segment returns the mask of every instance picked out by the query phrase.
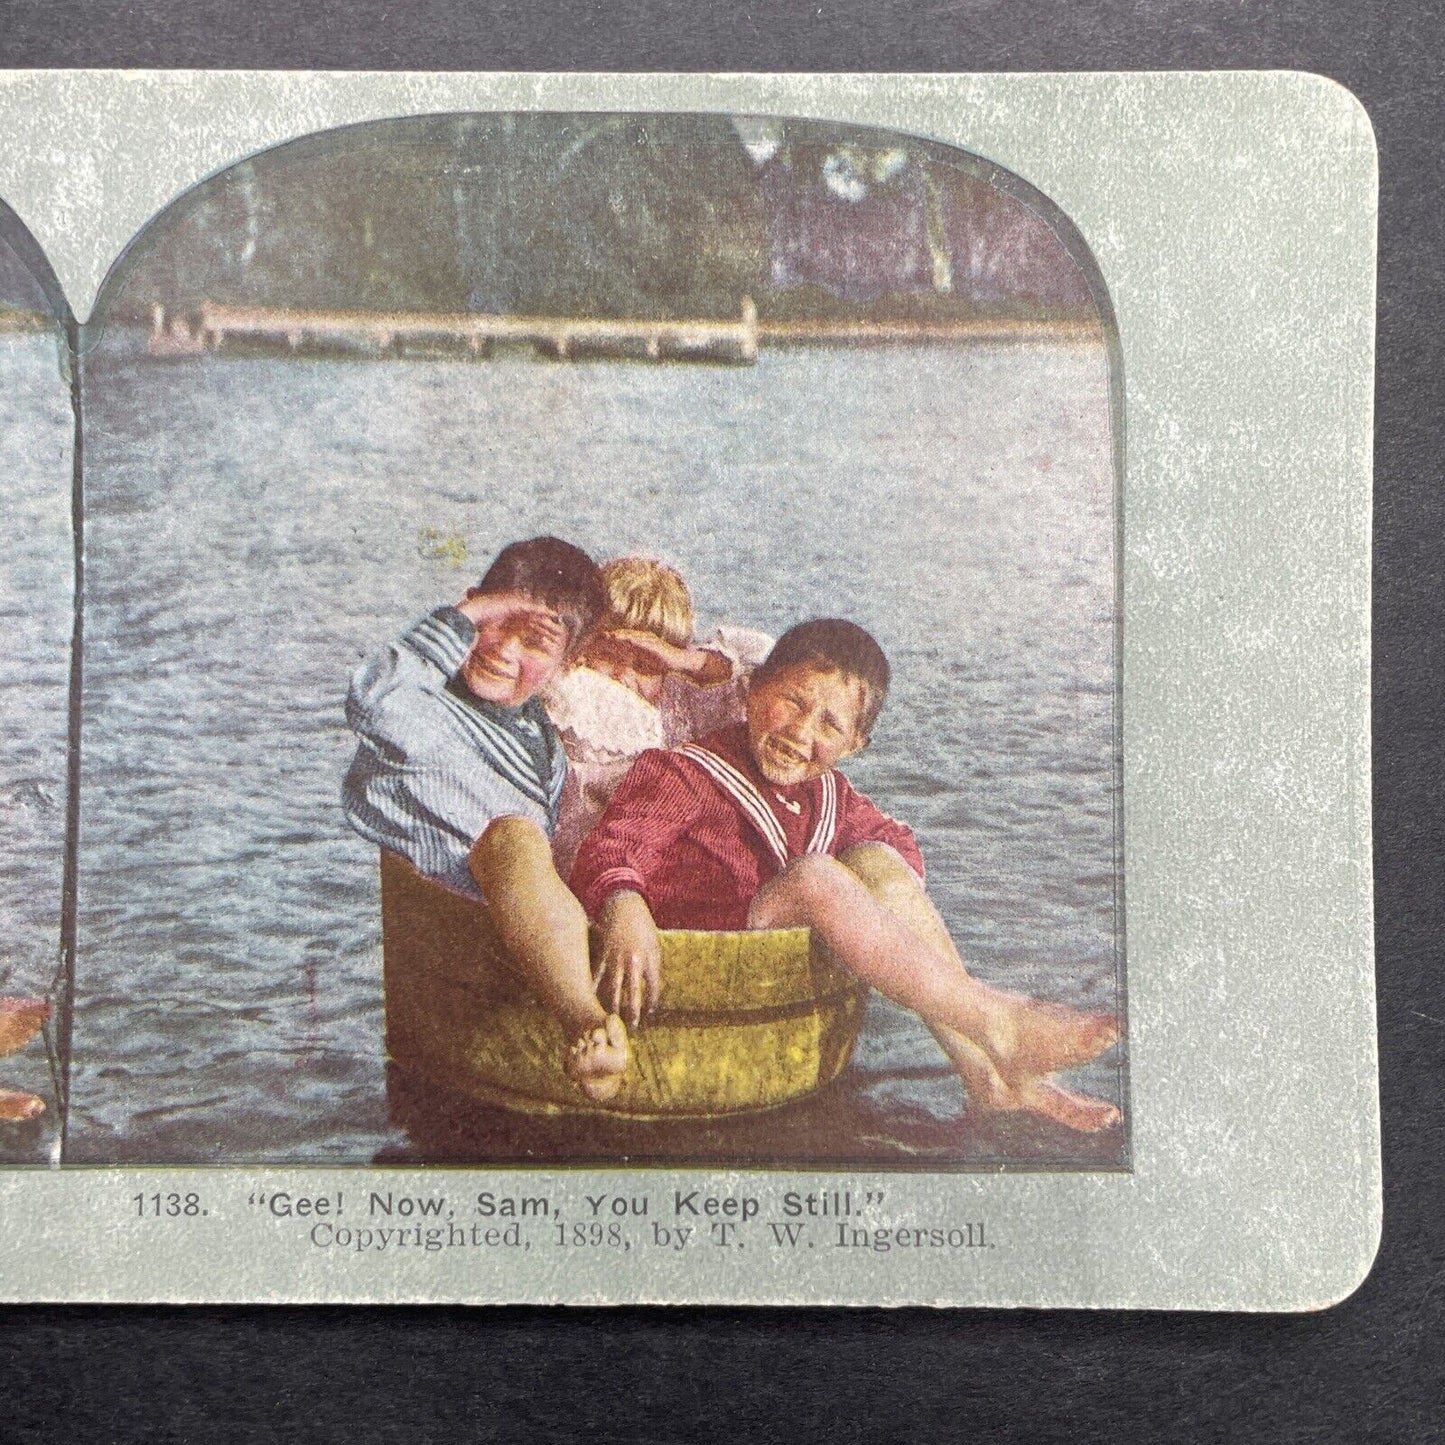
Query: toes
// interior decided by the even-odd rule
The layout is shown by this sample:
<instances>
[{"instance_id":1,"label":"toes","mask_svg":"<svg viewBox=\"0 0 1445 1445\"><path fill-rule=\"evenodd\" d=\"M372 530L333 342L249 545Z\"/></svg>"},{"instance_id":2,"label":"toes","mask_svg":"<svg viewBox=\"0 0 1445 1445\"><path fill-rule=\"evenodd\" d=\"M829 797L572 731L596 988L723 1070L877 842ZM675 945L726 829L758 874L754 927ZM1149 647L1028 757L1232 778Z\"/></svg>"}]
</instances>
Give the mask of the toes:
<instances>
[{"instance_id":1,"label":"toes","mask_svg":"<svg viewBox=\"0 0 1445 1445\"><path fill-rule=\"evenodd\" d=\"M606 1020L583 1035L568 1048L566 1058L566 1071L584 1094L595 1102L607 1102L617 1093L629 1062L629 1048L627 1031L619 1015L611 1014Z\"/></svg>"},{"instance_id":2,"label":"toes","mask_svg":"<svg viewBox=\"0 0 1445 1445\"><path fill-rule=\"evenodd\" d=\"M1079 1066L1101 1055L1116 1042L1119 1030L1116 1019L1110 1014L1083 1012L1051 1002L1035 1000L1026 1003L1016 1016L1017 1041L1010 1055L1000 1062L1012 1083L1024 1088L1031 1077L1042 1077L1062 1069Z\"/></svg>"}]
</instances>

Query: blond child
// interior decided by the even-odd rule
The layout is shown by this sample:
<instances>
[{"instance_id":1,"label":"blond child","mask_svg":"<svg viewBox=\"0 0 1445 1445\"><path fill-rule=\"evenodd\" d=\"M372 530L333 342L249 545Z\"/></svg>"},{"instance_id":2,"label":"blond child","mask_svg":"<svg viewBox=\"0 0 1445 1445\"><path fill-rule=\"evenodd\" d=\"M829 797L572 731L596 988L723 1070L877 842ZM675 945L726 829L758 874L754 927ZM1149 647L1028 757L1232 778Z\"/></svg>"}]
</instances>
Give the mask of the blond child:
<instances>
[{"instance_id":1,"label":"blond child","mask_svg":"<svg viewBox=\"0 0 1445 1445\"><path fill-rule=\"evenodd\" d=\"M678 570L648 557L622 557L601 567L607 609L602 621L573 663L543 690L542 700L565 748L569 768L552 845L559 875L568 876L581 841L596 823L632 764L647 749L679 746L742 718L746 679L772 646L772 638L745 628L721 627L705 645L694 643L695 616L690 592Z\"/></svg>"}]
</instances>

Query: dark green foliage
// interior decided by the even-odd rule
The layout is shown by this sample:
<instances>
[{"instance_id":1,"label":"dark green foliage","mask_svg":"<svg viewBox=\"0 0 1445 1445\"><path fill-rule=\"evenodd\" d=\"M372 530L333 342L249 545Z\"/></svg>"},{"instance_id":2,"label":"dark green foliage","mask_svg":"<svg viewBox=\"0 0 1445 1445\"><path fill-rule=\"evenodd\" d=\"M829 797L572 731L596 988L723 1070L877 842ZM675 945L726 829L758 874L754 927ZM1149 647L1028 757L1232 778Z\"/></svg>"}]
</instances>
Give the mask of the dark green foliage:
<instances>
[{"instance_id":1,"label":"dark green foliage","mask_svg":"<svg viewBox=\"0 0 1445 1445\"><path fill-rule=\"evenodd\" d=\"M779 143L772 158L752 157L725 116L485 115L422 117L355 127L311 137L247 160L196 187L154 221L119 262L96 314L142 321L152 303L187 311L204 301L277 307L653 318L735 317L751 295L763 320L968 320L982 315L1032 319L1093 313L1079 267L1034 210L994 183L991 167L899 137L801 123L773 124ZM824 168L907 156L896 178L874 178L865 208L830 196ZM798 224L831 241L822 283L775 258ZM898 256L908 247L933 263L890 283L890 216L896 215ZM848 230L870 207L875 233L851 238Z\"/></svg>"}]
</instances>

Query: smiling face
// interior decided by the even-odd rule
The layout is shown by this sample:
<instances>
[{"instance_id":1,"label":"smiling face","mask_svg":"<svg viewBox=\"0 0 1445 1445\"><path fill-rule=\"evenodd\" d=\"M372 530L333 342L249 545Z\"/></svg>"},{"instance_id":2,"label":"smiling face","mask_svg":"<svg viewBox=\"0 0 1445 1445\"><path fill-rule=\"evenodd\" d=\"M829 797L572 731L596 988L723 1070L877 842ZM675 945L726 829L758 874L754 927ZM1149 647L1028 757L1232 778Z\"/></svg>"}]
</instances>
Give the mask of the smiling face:
<instances>
[{"instance_id":1,"label":"smiling face","mask_svg":"<svg viewBox=\"0 0 1445 1445\"><path fill-rule=\"evenodd\" d=\"M460 671L467 688L478 698L504 706L517 707L535 695L559 670L567 656L569 633L565 621L545 604L525 593L499 594L487 616L477 623L477 638Z\"/></svg>"},{"instance_id":2,"label":"smiling face","mask_svg":"<svg viewBox=\"0 0 1445 1445\"><path fill-rule=\"evenodd\" d=\"M801 661L753 682L747 701L747 730L751 755L765 778L777 786L794 786L820 776L860 749L869 741L859 728L866 700L866 687L860 680L818 664Z\"/></svg>"}]
</instances>

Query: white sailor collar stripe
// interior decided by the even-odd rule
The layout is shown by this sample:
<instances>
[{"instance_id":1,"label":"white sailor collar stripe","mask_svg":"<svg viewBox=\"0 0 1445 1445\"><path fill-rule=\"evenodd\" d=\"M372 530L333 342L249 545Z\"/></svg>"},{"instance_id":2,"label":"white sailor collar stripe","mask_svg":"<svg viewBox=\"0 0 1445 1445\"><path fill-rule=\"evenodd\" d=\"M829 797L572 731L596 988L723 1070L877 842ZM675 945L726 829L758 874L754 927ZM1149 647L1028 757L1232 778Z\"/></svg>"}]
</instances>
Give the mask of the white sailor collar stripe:
<instances>
[{"instance_id":1,"label":"white sailor collar stripe","mask_svg":"<svg viewBox=\"0 0 1445 1445\"><path fill-rule=\"evenodd\" d=\"M701 767L714 782L738 804L745 817L753 824L781 868L789 862L789 846L785 832L774 811L762 793L750 779L720 756L696 744L687 744L676 750ZM811 854L830 854L837 832L837 784L835 775L830 771L822 775L822 797L818 820L804 852Z\"/></svg>"}]
</instances>

